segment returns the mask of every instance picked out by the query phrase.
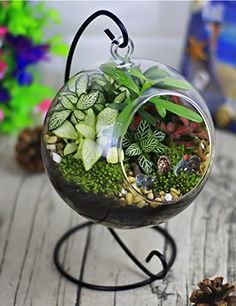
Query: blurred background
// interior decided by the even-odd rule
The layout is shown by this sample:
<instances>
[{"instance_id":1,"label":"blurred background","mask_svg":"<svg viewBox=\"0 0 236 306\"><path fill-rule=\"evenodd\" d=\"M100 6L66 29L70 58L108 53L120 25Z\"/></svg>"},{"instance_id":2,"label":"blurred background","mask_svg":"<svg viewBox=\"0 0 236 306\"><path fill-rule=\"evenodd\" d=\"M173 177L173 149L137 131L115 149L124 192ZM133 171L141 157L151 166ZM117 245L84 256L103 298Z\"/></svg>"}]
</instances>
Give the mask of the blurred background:
<instances>
[{"instance_id":1,"label":"blurred background","mask_svg":"<svg viewBox=\"0 0 236 306\"><path fill-rule=\"evenodd\" d=\"M134 56L139 57L153 59L167 64L176 68L180 68L181 56L184 48L186 31L191 10L191 1L44 1L46 6L57 10L61 17L61 24L51 27L50 31L61 34L65 42L70 43L80 24L90 15L94 12L100 9L110 10L120 18L125 24L134 43L135 47ZM82 68L91 67L94 63L106 61L110 56L109 51L110 45L110 41L103 32L105 28L110 28L115 34L120 35L119 29L108 17L98 17L87 29L77 49L72 71L75 72ZM48 83L53 85L60 86L63 81L63 75L65 63L65 59L53 57L49 64L45 64L43 68L44 75ZM56 74L57 78L49 77Z\"/></svg>"}]
</instances>

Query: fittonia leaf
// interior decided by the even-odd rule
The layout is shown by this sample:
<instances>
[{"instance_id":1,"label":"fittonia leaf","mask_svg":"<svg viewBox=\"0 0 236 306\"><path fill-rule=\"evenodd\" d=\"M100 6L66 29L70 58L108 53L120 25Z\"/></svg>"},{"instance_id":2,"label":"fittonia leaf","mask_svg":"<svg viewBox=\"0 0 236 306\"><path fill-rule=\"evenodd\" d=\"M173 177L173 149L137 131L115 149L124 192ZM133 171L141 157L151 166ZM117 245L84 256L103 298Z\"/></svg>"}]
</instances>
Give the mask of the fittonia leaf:
<instances>
[{"instance_id":1,"label":"fittonia leaf","mask_svg":"<svg viewBox=\"0 0 236 306\"><path fill-rule=\"evenodd\" d=\"M78 98L77 95L71 93L67 93L66 95L67 99L69 99L71 103L76 104L78 102Z\"/></svg>"},{"instance_id":2,"label":"fittonia leaf","mask_svg":"<svg viewBox=\"0 0 236 306\"><path fill-rule=\"evenodd\" d=\"M100 97L100 91L97 90L97 91L92 92L88 94L82 94L77 103L77 108L80 110L84 110L88 109L94 105L95 103L99 101Z\"/></svg>"},{"instance_id":3,"label":"fittonia leaf","mask_svg":"<svg viewBox=\"0 0 236 306\"><path fill-rule=\"evenodd\" d=\"M101 129L109 125L115 124L118 113L118 111L107 107L98 114L97 118L96 129L97 133L99 133Z\"/></svg>"},{"instance_id":4,"label":"fittonia leaf","mask_svg":"<svg viewBox=\"0 0 236 306\"><path fill-rule=\"evenodd\" d=\"M89 139L94 140L96 136L96 133L94 128L90 126L83 123L80 123L76 125L76 129L79 133L80 134L84 137Z\"/></svg>"},{"instance_id":5,"label":"fittonia leaf","mask_svg":"<svg viewBox=\"0 0 236 306\"><path fill-rule=\"evenodd\" d=\"M140 155L138 159L139 166L141 167L146 174L150 174L153 170L154 166L153 168L153 162L148 159L147 156L141 155Z\"/></svg>"},{"instance_id":6,"label":"fittonia leaf","mask_svg":"<svg viewBox=\"0 0 236 306\"><path fill-rule=\"evenodd\" d=\"M194 122L201 123L203 120L201 116L196 112L192 110L187 107L170 102L166 100L162 99L158 97L153 97L155 98L150 99L150 102L155 103L153 104L157 105L157 110L159 114L159 110L161 109L165 111L169 111L177 115L188 119Z\"/></svg>"},{"instance_id":7,"label":"fittonia leaf","mask_svg":"<svg viewBox=\"0 0 236 306\"><path fill-rule=\"evenodd\" d=\"M163 131L155 129L153 133L153 134L155 137L156 138L160 141L163 141L165 139L166 135Z\"/></svg>"},{"instance_id":8,"label":"fittonia leaf","mask_svg":"<svg viewBox=\"0 0 236 306\"><path fill-rule=\"evenodd\" d=\"M72 102L71 102L67 96L62 96L61 98L61 102L64 108L66 109L73 110L75 107Z\"/></svg>"},{"instance_id":9,"label":"fittonia leaf","mask_svg":"<svg viewBox=\"0 0 236 306\"><path fill-rule=\"evenodd\" d=\"M85 116L84 123L87 124L87 125L95 128L96 122L96 116L93 110L92 109L88 109L87 111L87 115Z\"/></svg>"},{"instance_id":10,"label":"fittonia leaf","mask_svg":"<svg viewBox=\"0 0 236 306\"><path fill-rule=\"evenodd\" d=\"M81 157L86 171L89 171L93 166L100 158L102 154L102 150L100 146L94 141L90 139L85 139L81 150Z\"/></svg>"},{"instance_id":11,"label":"fittonia leaf","mask_svg":"<svg viewBox=\"0 0 236 306\"><path fill-rule=\"evenodd\" d=\"M75 91L78 97L82 96L81 95L86 93L87 91L88 84L89 80L89 78L87 74L82 74L78 79L75 84Z\"/></svg>"},{"instance_id":12,"label":"fittonia leaf","mask_svg":"<svg viewBox=\"0 0 236 306\"><path fill-rule=\"evenodd\" d=\"M154 151L156 147L158 147L160 143L158 139L153 137L151 138L146 138L142 139L140 144L141 144L142 149L145 153L149 153Z\"/></svg>"},{"instance_id":13,"label":"fittonia leaf","mask_svg":"<svg viewBox=\"0 0 236 306\"><path fill-rule=\"evenodd\" d=\"M142 154L142 150L141 149L137 143L132 143L126 150L125 152L126 156L138 156Z\"/></svg>"},{"instance_id":14,"label":"fittonia leaf","mask_svg":"<svg viewBox=\"0 0 236 306\"><path fill-rule=\"evenodd\" d=\"M50 131L54 130L59 127L60 127L70 114L72 112L69 110L60 110L62 111L57 111L52 114L51 115L49 119L48 128Z\"/></svg>"},{"instance_id":15,"label":"fittonia leaf","mask_svg":"<svg viewBox=\"0 0 236 306\"><path fill-rule=\"evenodd\" d=\"M74 127L70 121L66 120L61 126L54 130L53 131L55 135L61 138L69 139L73 139L74 140L78 138L78 135Z\"/></svg>"},{"instance_id":16,"label":"fittonia leaf","mask_svg":"<svg viewBox=\"0 0 236 306\"><path fill-rule=\"evenodd\" d=\"M147 137L148 137L150 130L150 126L148 122L144 120L142 120L139 124L139 125L135 134L135 138L138 142L139 141L146 138Z\"/></svg>"},{"instance_id":17,"label":"fittonia leaf","mask_svg":"<svg viewBox=\"0 0 236 306\"><path fill-rule=\"evenodd\" d=\"M77 147L77 144L73 143L68 143L65 147L63 152L64 154L64 156L74 153L77 149L78 145Z\"/></svg>"},{"instance_id":18,"label":"fittonia leaf","mask_svg":"<svg viewBox=\"0 0 236 306\"><path fill-rule=\"evenodd\" d=\"M79 110L75 109L73 113L76 119L79 120L79 121L84 119L86 115L85 114L85 113Z\"/></svg>"}]
</instances>

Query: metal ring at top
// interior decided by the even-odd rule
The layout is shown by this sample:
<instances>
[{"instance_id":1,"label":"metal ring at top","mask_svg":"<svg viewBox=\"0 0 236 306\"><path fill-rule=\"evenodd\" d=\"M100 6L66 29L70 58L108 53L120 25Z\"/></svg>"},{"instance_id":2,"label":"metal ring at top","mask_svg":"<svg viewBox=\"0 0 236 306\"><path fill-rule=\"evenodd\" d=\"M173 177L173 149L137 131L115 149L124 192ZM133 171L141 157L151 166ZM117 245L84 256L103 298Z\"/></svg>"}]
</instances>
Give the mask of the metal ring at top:
<instances>
[{"instance_id":1,"label":"metal ring at top","mask_svg":"<svg viewBox=\"0 0 236 306\"><path fill-rule=\"evenodd\" d=\"M121 36L119 37L114 39L112 42L110 49L111 54L115 61L119 61L118 60L125 64L126 63L130 63L130 58L132 54L134 49L134 45L132 40L129 37L129 39L127 47L127 52L124 56L119 54L118 51L120 45L123 41L123 37ZM118 45L117 43L118 41Z\"/></svg>"}]
</instances>

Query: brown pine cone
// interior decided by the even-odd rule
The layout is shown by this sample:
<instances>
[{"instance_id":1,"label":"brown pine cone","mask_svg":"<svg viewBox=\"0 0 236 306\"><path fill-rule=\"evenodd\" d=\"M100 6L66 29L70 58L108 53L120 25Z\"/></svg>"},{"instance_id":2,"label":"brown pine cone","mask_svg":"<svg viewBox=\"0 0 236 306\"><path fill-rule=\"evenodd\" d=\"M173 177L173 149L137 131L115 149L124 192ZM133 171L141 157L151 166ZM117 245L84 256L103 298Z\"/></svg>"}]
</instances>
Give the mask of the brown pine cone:
<instances>
[{"instance_id":1,"label":"brown pine cone","mask_svg":"<svg viewBox=\"0 0 236 306\"><path fill-rule=\"evenodd\" d=\"M205 279L197 285L201 289L198 289L193 291L190 298L190 302L193 303L193 306L236 306L236 296L229 296L231 293L236 291L236 287L233 285L227 283L223 285L223 277L217 277L213 280Z\"/></svg>"},{"instance_id":2,"label":"brown pine cone","mask_svg":"<svg viewBox=\"0 0 236 306\"><path fill-rule=\"evenodd\" d=\"M16 159L20 165L21 166L26 170L32 172L41 172L45 169L44 168L41 155L41 133L42 129L41 127L37 127L32 129L28 128L24 129L20 134L15 148L16 152Z\"/></svg>"}]
</instances>

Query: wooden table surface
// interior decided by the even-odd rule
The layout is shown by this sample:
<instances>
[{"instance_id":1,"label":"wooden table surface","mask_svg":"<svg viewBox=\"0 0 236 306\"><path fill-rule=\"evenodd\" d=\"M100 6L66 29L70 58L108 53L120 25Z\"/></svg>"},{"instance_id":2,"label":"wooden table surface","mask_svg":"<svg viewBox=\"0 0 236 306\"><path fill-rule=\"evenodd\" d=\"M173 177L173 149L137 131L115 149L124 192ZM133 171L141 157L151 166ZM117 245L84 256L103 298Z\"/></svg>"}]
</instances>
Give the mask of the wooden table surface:
<instances>
[{"instance_id":1,"label":"wooden table surface","mask_svg":"<svg viewBox=\"0 0 236 306\"><path fill-rule=\"evenodd\" d=\"M176 262L166 278L153 284L139 289L123 292L98 292L85 289L80 290L75 286L61 277L55 268L52 259L52 254L56 241L65 231L74 225L85 221L63 203L57 195L44 174L34 175L23 172L14 161L14 139L5 137L0 138L0 306L55 306L70 305L91 306L142 306L171 305L186 306L192 290L200 280L206 277L224 276L228 281L234 282L236 278L236 207L235 199L236 191L236 137L222 132L217 132L217 139L215 165L206 186L197 199L188 209L164 225L175 239L178 249ZM91 239L83 273L83 280L106 284L121 284L141 280L143 276L127 258L104 226L93 226L91 232ZM135 253L143 262L150 250L155 249L163 250L165 246L163 239L148 228L128 231L118 231ZM89 233L86 228L80 234L70 239L62 251L62 259L66 266L77 278L80 274L82 258ZM154 258L147 266L154 271L159 271L161 264Z\"/></svg>"}]
</instances>

